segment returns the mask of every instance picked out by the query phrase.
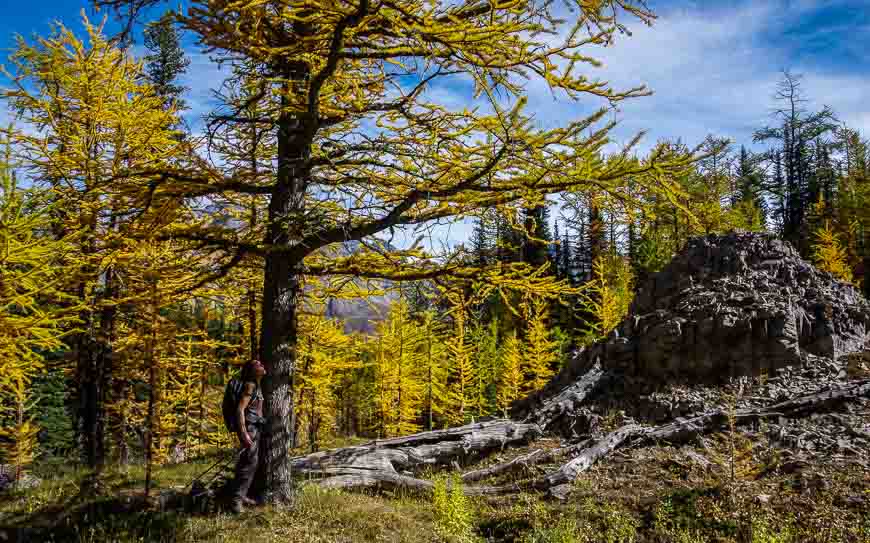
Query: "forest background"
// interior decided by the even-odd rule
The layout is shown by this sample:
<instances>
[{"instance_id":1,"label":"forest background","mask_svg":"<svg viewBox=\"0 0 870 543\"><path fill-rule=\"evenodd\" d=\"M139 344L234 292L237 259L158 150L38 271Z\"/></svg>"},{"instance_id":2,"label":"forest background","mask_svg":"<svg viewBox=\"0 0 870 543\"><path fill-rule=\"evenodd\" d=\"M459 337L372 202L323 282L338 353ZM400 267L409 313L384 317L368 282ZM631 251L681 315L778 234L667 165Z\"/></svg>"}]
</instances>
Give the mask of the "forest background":
<instances>
[{"instance_id":1,"label":"forest background","mask_svg":"<svg viewBox=\"0 0 870 543\"><path fill-rule=\"evenodd\" d=\"M270 226L264 179L277 175L278 135L254 122L274 100L256 93L257 69L241 61L220 71L228 78L207 101L184 85L190 65L179 25L155 7L129 35L117 39L124 22L66 21L41 38L21 37L6 65L3 99L8 108L0 189L0 387L3 460L24 470L39 457L75 458L98 471L108 463L146 462L147 466L179 461L234 442L222 429L219 407L224 385L241 363L264 352L264 270L270 254L252 245ZM868 152L860 117L813 104L811 77L787 71L757 89L773 110L737 142L687 129L654 145L626 136L621 147L605 129L618 112L609 108L577 114L575 148L596 175L573 169L546 190L530 185L500 187L504 202L478 197L372 233L341 234L308 257L298 283L298 343L288 380L287 449L305 452L360 438L387 437L503 415L513 401L544 385L573 352L606 335L627 312L635 281L662 268L689 237L738 229L770 232L789 241L824 270L862 287L870 255L868 232ZM545 115L522 119L520 107L490 95L488 113L524 136L554 128ZM603 96L604 103L630 112L631 102L653 101L642 87L623 93L588 84L574 92ZM474 90L470 84L443 97L433 88L427 98L450 111L466 108L455 96ZM394 125L395 137L409 140L408 156L427 145L426 136ZM627 23L643 41L653 16L640 8ZM467 141L459 142L474 168L493 158ZM596 45L626 39L617 23L591 20L609 31ZM356 201L374 207L392 196L381 186ZM330 222L337 211L329 206L299 222ZM331 185L327 179L306 195L316 202ZM358 135L379 133L363 123ZM455 125L453 134L481 128Z\"/></svg>"}]
</instances>

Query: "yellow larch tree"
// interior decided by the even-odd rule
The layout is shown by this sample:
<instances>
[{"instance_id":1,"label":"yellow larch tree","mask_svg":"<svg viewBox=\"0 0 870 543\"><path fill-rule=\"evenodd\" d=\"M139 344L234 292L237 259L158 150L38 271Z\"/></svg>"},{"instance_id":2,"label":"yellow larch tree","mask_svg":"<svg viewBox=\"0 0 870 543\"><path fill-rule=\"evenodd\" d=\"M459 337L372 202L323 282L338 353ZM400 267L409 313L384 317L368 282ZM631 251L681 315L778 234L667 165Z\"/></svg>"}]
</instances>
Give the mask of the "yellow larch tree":
<instances>
[{"instance_id":1,"label":"yellow larch tree","mask_svg":"<svg viewBox=\"0 0 870 543\"><path fill-rule=\"evenodd\" d=\"M351 338L342 331L343 322L317 315L306 315L301 324L301 329L305 339L301 344L300 354L302 362L302 368L296 380L297 390L295 396L298 400L298 428L306 433L308 444L312 452L336 430L337 410L335 391L339 384L339 377L342 372L356 365Z\"/></svg>"},{"instance_id":2,"label":"yellow larch tree","mask_svg":"<svg viewBox=\"0 0 870 543\"><path fill-rule=\"evenodd\" d=\"M144 243L139 243L135 249L124 253L124 259L118 269L127 287L127 297L120 302L139 303L140 315L131 322L131 333L127 340L140 376L147 383L148 397L143 420L145 432L146 474L146 494L150 491L152 467L167 461L171 443L165 437L177 431L177 419L173 417L166 396L169 384L168 371L173 370L171 353L176 349L177 325L169 319L164 310L169 307L183 302L178 293L189 291L195 280L194 270L197 262L178 245L153 239Z\"/></svg>"},{"instance_id":3,"label":"yellow larch tree","mask_svg":"<svg viewBox=\"0 0 870 543\"><path fill-rule=\"evenodd\" d=\"M384 342L388 352L391 353L396 374L395 382L396 386L394 406L395 414L393 424L388 427L388 434L393 435L403 435L413 433L420 429L419 420L424 400L425 387L422 377L422 353L420 347L423 339L420 333L420 329L410 317L408 305L403 299L392 304L390 308L388 341Z\"/></svg>"},{"instance_id":4,"label":"yellow larch tree","mask_svg":"<svg viewBox=\"0 0 870 543\"><path fill-rule=\"evenodd\" d=\"M430 310L421 314L420 330L423 336L422 343L420 347L424 372L421 377L423 385L424 418L427 430L433 430L435 417L444 418L449 403L447 392L448 360L447 355L448 351L443 339L445 333L443 324L438 321L436 311Z\"/></svg>"},{"instance_id":5,"label":"yellow larch tree","mask_svg":"<svg viewBox=\"0 0 870 543\"><path fill-rule=\"evenodd\" d=\"M167 378L164 402L167 410L175 420L173 427L177 429L174 446L180 448L184 459L199 454L211 445L231 442L224 428L220 407L222 390L209 384L210 377L217 374L220 367L216 361L218 349L233 348L228 344L209 337L207 325L211 313L209 300L195 300L191 307L194 316L199 316L198 328L181 330L172 343L173 347L167 354L166 374ZM180 310L188 309L181 305Z\"/></svg>"},{"instance_id":6,"label":"yellow larch tree","mask_svg":"<svg viewBox=\"0 0 870 543\"><path fill-rule=\"evenodd\" d=\"M587 343L592 343L604 337L620 323L625 316L634 297L633 284L633 274L630 266L624 257L613 252L609 252L598 258L593 264L593 276L591 281L584 285L581 294L580 302L584 311L593 318L584 333L582 340Z\"/></svg>"},{"instance_id":7,"label":"yellow larch tree","mask_svg":"<svg viewBox=\"0 0 870 543\"><path fill-rule=\"evenodd\" d=\"M522 367L523 363L522 346L516 335L516 331L512 331L505 338L499 350L499 356L500 368L498 381L497 396L498 406L504 416L507 416L507 410L513 402L521 397L524 381Z\"/></svg>"},{"instance_id":8,"label":"yellow larch tree","mask_svg":"<svg viewBox=\"0 0 870 543\"><path fill-rule=\"evenodd\" d=\"M494 319L486 325L477 324L472 328L471 337L474 349L474 356L476 400L475 409L477 416L486 416L491 414L495 407L495 385L497 378L497 346L499 338L499 324L498 319Z\"/></svg>"},{"instance_id":9,"label":"yellow larch tree","mask_svg":"<svg viewBox=\"0 0 870 543\"><path fill-rule=\"evenodd\" d=\"M523 392L528 393L538 390L546 384L555 372L555 364L558 359L559 344L551 337L552 333L549 327L548 317L549 305L546 299L539 297L530 297L525 300L524 309L527 317L526 322L525 340L523 347L523 363L521 368L524 375Z\"/></svg>"},{"instance_id":10,"label":"yellow larch tree","mask_svg":"<svg viewBox=\"0 0 870 543\"><path fill-rule=\"evenodd\" d=\"M62 263L75 246L67 239L54 239L49 235L51 220L45 195L33 190L23 190L16 185L8 131L0 140L4 153L0 160L0 417L9 423L0 427L0 434L4 439L0 455L5 462L16 466L17 479L34 458L38 428L30 417L33 406L30 386L33 378L44 370L42 353L63 348L62 337L76 321L76 309L62 289L66 271Z\"/></svg>"},{"instance_id":11,"label":"yellow larch tree","mask_svg":"<svg viewBox=\"0 0 870 543\"><path fill-rule=\"evenodd\" d=\"M406 301L399 300L392 303L384 320L376 326L374 379L375 396L378 416L377 428L381 436L389 437L412 433L420 429L419 422L425 399L426 387L425 379L422 371L424 362L422 347L423 338L417 325L410 317Z\"/></svg>"},{"instance_id":12,"label":"yellow larch tree","mask_svg":"<svg viewBox=\"0 0 870 543\"><path fill-rule=\"evenodd\" d=\"M830 217L834 211L822 198L820 193L818 199L812 206L812 221L819 225L813 230L812 251L812 258L817 267L822 270L830 273L839 280L850 283L854 280L851 254L848 241L850 238L854 239L854 229L847 224L834 224Z\"/></svg>"},{"instance_id":13,"label":"yellow larch tree","mask_svg":"<svg viewBox=\"0 0 870 543\"><path fill-rule=\"evenodd\" d=\"M830 273L839 280L849 283L853 283L853 273L848 251L832 227L829 220L825 220L824 224L815 231L815 240L812 246L813 252L813 259L817 267L822 270Z\"/></svg>"},{"instance_id":14,"label":"yellow larch tree","mask_svg":"<svg viewBox=\"0 0 870 543\"><path fill-rule=\"evenodd\" d=\"M274 499L292 499L289 448L293 373L298 353L298 317L302 278L314 275L418 279L465 271L467 277L480 271L421 249L389 248L326 259L320 249L347 241L374 240L379 233L470 217L488 208L538 202L546 194L584 187L606 192L621 185L628 174L638 183L655 189L668 171L692 158L660 146L644 160L629 161L635 139L620 156L623 160L601 161L599 151L610 142L605 117L611 104L648 93L643 87L619 91L580 72L596 64L587 50L608 44L620 29L619 17L636 17L648 23L654 16L635 0L570 1L572 17L561 17L554 3L403 0L389 4L359 0L339 4L321 0L292 3L255 0L194 0L178 19L210 53L247 65L256 94L272 98L256 122L275 130L277 139L271 163L276 165L268 182L211 168L151 169L153 194L181 199L189 206L208 206L211 197L253 193L264 196L263 233L240 234L234 223L190 222L172 235L197 242L221 257L214 275L221 276L251 253L263 257L261 355L269 373L264 387L270 431L265 439L267 488ZM550 128L539 127L525 111L528 77L568 100L592 97L603 101L593 115ZM470 83L466 103L459 107L437 102L433 90L451 80ZM230 106L217 117L224 123L250 124ZM128 0L94 0L135 16ZM137 0L138 9L159 0Z\"/></svg>"},{"instance_id":15,"label":"yellow larch tree","mask_svg":"<svg viewBox=\"0 0 870 543\"><path fill-rule=\"evenodd\" d=\"M448 405L447 420L452 424L464 424L475 415L474 408L477 397L475 386L475 369L473 361L473 346L469 340L467 328L467 314L469 301L462 289L447 290L446 297L451 306L449 313L453 323L453 329L445 341L448 360L448 374L447 389Z\"/></svg>"},{"instance_id":16,"label":"yellow larch tree","mask_svg":"<svg viewBox=\"0 0 870 543\"><path fill-rule=\"evenodd\" d=\"M197 422L198 402L202 387L201 375L204 357L200 356L197 348L202 339L191 334L183 334L174 341L174 348L167 357L167 374L166 393L164 399L167 411L175 420L173 426L179 430L176 446L182 448L185 455L192 453L196 446L203 445L196 434L198 426ZM194 446L194 440L199 441Z\"/></svg>"},{"instance_id":17,"label":"yellow larch tree","mask_svg":"<svg viewBox=\"0 0 870 543\"><path fill-rule=\"evenodd\" d=\"M113 370L112 355L119 284L114 255L128 225L136 221L164 221L179 204L175 201L163 199L149 190L150 179L130 172L166 165L174 160L183 145L169 127L178 124L173 109L163 107L163 102L142 76L142 65L101 35L101 28L83 19L87 40L79 39L70 29L58 24L50 37L30 43L19 37L16 51L10 57L11 70L3 72L11 83L0 95L24 124L39 129L17 132L13 138L21 154L22 166L38 184L48 186L53 193L51 230L58 239L74 233L79 251L70 256L70 290L82 301L81 330L69 338L80 409L76 414L83 439L84 456L90 466L100 468L104 460L105 397L109 397Z\"/></svg>"}]
</instances>

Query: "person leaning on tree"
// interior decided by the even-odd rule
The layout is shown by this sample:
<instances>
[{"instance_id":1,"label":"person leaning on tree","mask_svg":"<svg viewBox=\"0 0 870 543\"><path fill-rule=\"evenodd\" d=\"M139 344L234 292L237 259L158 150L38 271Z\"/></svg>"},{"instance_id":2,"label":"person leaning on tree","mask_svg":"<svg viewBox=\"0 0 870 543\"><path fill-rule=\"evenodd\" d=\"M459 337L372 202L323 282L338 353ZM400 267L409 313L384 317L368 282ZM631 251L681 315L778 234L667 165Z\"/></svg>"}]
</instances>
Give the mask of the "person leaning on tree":
<instances>
[{"instance_id":1,"label":"person leaning on tree","mask_svg":"<svg viewBox=\"0 0 870 543\"><path fill-rule=\"evenodd\" d=\"M266 372L265 368L259 360L252 360L244 366L241 377L242 387L236 414L238 423L238 436L242 450L236 465L234 478L231 485L231 508L233 512L240 513L245 505L254 505L256 501L251 499L248 495L258 467L260 451L260 440L262 436L264 423L263 412L264 399L261 389L261 381Z\"/></svg>"}]
</instances>

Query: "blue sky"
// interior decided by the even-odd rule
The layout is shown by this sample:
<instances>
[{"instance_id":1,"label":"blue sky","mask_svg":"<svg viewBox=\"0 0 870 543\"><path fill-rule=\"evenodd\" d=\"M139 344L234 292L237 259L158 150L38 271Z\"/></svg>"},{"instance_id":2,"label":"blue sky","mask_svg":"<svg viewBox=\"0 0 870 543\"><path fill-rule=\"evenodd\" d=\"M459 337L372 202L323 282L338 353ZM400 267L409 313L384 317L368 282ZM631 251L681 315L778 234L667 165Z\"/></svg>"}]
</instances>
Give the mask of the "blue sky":
<instances>
[{"instance_id":1,"label":"blue sky","mask_svg":"<svg viewBox=\"0 0 870 543\"><path fill-rule=\"evenodd\" d=\"M604 66L589 73L621 89L645 83L655 94L623 102L613 116L621 122L612 135L624 142L640 130L649 131L642 148L651 147L659 138L680 139L693 146L712 133L752 147L752 131L771 122L772 96L783 69L802 74L808 110L831 106L840 119L870 138L870 15L870 0L741 0L721 1L649 0L649 5L659 17L650 28L638 23L628 24L633 36L619 36L612 48L592 48L586 52L604 62ZM84 6L92 20L99 20L87 2L76 0L43 0L36 2L6 0L0 24L0 47L5 48L3 59L14 44L13 35L48 34L50 21L59 20L74 28L80 28L80 12ZM587 99L573 103L554 98L542 84L533 82L528 85L529 109L543 126L563 124L566 120L585 116L603 104ZM210 89L218 87L225 75L191 45L189 49L192 63L184 82L191 90L187 100L195 117L210 109ZM461 107L470 97L468 86L458 85L437 88L438 99ZM0 123L7 114L0 109ZM461 231L450 237L463 237Z\"/></svg>"},{"instance_id":2,"label":"blue sky","mask_svg":"<svg viewBox=\"0 0 870 543\"><path fill-rule=\"evenodd\" d=\"M688 144L699 142L708 132L730 137L738 143L751 143L751 131L768 122L775 85L784 68L804 75L803 84L811 109L829 104L844 121L870 136L870 54L870 0L754 0L709 1L651 0L649 4L659 17L651 28L638 23L628 25L634 36L619 36L613 48L589 50L606 65L592 74L609 81L618 88L646 83L655 95L624 102L615 116L622 121L615 135L624 141L639 130L648 130L647 146L662 138L681 138ZM80 29L80 13L83 7L92 19L100 20L87 2L74 0L6 1L0 21L0 43L4 58L14 43L13 35L48 34L50 21L58 20ZM572 103L554 99L541 85L529 84L530 107L543 125L553 125L587 113L601 104L591 101ZM190 102L195 116L209 110L209 88L218 86L224 75L191 45L192 64L185 83L191 88ZM443 99L460 104L467 98L462 87L441 89Z\"/></svg>"}]
</instances>

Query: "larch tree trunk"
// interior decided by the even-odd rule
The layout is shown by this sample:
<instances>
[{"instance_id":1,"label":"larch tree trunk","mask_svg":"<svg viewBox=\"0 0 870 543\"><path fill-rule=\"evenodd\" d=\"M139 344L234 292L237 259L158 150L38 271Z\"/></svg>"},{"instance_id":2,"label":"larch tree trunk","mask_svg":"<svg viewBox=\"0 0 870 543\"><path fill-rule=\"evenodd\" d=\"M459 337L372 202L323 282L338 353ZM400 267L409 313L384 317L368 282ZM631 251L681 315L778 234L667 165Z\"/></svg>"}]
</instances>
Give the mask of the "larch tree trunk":
<instances>
[{"instance_id":1,"label":"larch tree trunk","mask_svg":"<svg viewBox=\"0 0 870 543\"><path fill-rule=\"evenodd\" d=\"M298 314L301 289L301 257L294 256L295 252L270 250L265 256L260 345L260 358L268 373L262 382L265 401L266 430L261 442L265 464L262 477L254 481L254 488L273 502L289 502L292 497L292 482L289 449L292 443L293 379L297 357L298 331ZM306 167L310 153L311 136L305 123L290 112L290 81L300 85L308 79L308 68L301 65L291 66L279 66L281 77L286 81L281 98L281 110L277 132L278 157L276 186L272 193L268 208L268 222L265 242L267 247L292 248L301 238L302 233L299 228L303 218L307 174Z\"/></svg>"},{"instance_id":2,"label":"larch tree trunk","mask_svg":"<svg viewBox=\"0 0 870 543\"><path fill-rule=\"evenodd\" d=\"M104 461L104 440L102 404L102 366L105 358L98 352L101 347L95 336L97 325L94 312L86 309L80 312L80 318L84 324L81 332L77 333L74 341L76 361L76 378L78 394L77 426L81 441L83 455L88 467L100 472ZM96 228L96 217L92 215L85 219L84 226L88 234L82 242L80 251L86 260L96 252L95 232ZM89 294L86 284L82 282L78 287L78 298L83 301ZM93 265L88 262L83 268L84 276L89 276L94 273Z\"/></svg>"}]
</instances>

